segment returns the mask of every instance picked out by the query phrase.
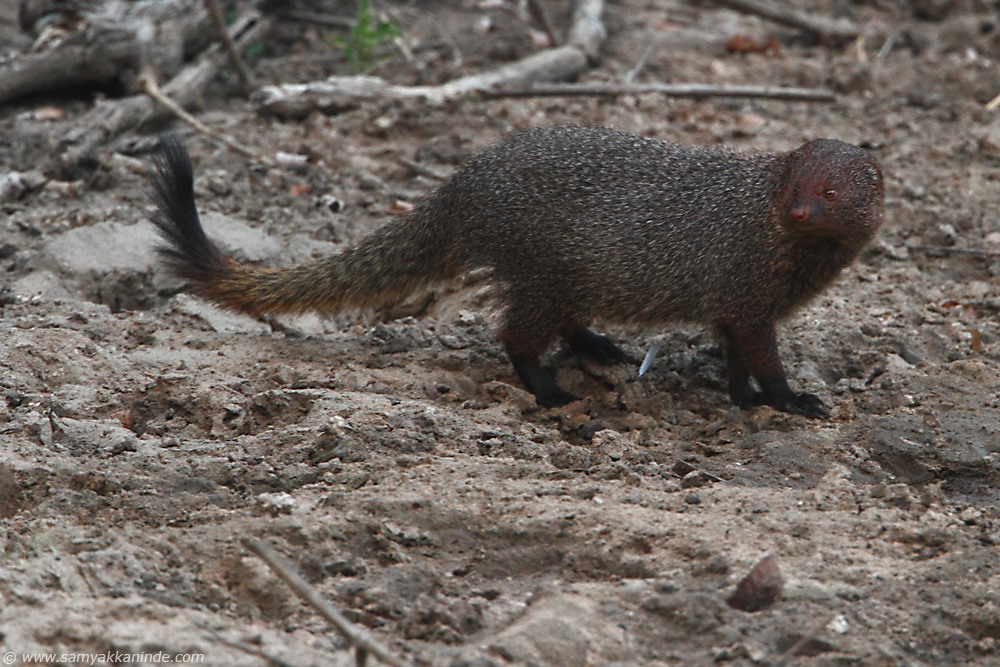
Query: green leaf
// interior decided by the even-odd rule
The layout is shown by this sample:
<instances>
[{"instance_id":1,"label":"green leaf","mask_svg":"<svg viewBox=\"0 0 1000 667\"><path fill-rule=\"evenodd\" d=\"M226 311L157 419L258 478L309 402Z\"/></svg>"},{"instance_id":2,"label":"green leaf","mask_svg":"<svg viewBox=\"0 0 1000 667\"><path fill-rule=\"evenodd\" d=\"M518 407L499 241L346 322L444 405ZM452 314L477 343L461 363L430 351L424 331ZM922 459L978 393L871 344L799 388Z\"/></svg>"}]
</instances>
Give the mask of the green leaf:
<instances>
[{"instance_id":1,"label":"green leaf","mask_svg":"<svg viewBox=\"0 0 1000 667\"><path fill-rule=\"evenodd\" d=\"M335 47L340 48L348 64L355 73L360 73L371 69L375 61L375 49L381 44L401 36L401 32L393 23L377 21L369 9L368 0L359 0L355 23L348 31L346 35L337 36L328 38L329 43Z\"/></svg>"}]
</instances>

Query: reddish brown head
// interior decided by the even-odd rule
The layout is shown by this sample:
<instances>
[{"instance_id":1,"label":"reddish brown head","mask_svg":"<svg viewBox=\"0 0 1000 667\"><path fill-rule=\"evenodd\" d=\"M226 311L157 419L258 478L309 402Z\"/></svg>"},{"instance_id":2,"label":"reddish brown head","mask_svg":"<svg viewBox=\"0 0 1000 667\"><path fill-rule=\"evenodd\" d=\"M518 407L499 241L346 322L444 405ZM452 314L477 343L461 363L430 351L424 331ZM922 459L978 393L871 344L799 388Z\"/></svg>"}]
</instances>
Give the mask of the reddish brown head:
<instances>
[{"instance_id":1,"label":"reddish brown head","mask_svg":"<svg viewBox=\"0 0 1000 667\"><path fill-rule=\"evenodd\" d=\"M856 243L862 243L868 240L882 223L884 212L883 178L878 163L868 151L853 145L830 139L818 139L807 143L790 153L783 188L778 197L776 211L780 223L785 230L799 238Z\"/></svg>"}]
</instances>

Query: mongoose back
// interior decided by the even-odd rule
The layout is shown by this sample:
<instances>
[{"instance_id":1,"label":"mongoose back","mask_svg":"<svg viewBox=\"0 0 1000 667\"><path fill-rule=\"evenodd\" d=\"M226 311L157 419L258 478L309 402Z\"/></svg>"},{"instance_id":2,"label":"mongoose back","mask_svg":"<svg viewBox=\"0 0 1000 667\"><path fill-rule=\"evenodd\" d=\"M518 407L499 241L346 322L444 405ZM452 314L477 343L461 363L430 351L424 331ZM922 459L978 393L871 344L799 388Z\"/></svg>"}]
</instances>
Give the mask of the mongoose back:
<instances>
[{"instance_id":1,"label":"mongoose back","mask_svg":"<svg viewBox=\"0 0 1000 667\"><path fill-rule=\"evenodd\" d=\"M878 163L866 150L836 140L818 139L786 153L741 153L722 148L682 146L608 129L562 126L517 133L477 157L406 216L389 222L350 248L314 262L279 268L247 266L225 255L204 233L195 205L191 162L184 146L175 136L163 136L151 184L157 211L152 217L166 243L158 250L195 294L225 307L251 314L319 312L374 306L400 299L422 284L446 280L475 267L488 267L505 311L501 339L522 382L541 406L559 406L574 400L539 363L540 355L560 336L574 351L606 363L625 361L625 355L610 339L587 328L594 321L655 325L675 320L712 326L727 347L729 396L741 408L765 403L783 411L821 419L829 414L817 396L791 390L778 352L775 325L826 287L869 241L883 220L883 181Z\"/></svg>"}]
</instances>

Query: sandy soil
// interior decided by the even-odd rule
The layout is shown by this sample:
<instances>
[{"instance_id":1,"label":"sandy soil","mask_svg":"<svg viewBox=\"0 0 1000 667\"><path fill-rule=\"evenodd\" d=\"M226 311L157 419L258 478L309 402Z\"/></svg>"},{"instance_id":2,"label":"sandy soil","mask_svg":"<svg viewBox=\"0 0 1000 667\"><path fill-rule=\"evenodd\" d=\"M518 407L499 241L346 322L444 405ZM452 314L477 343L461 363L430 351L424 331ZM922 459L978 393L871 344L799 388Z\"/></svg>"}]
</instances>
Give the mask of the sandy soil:
<instances>
[{"instance_id":1,"label":"sandy soil","mask_svg":"<svg viewBox=\"0 0 1000 667\"><path fill-rule=\"evenodd\" d=\"M474 278L415 296L400 308L268 324L223 312L184 294L154 260L142 171L111 154L82 181L48 186L0 205L0 259L6 286L0 297L0 645L3 651L197 653L211 665L262 665L268 661L220 641L242 642L293 665L354 664L323 621L239 543L243 535L264 539L289 558L319 591L396 652L432 665L986 665L1000 662L1000 398L1000 187L1000 119L983 105L1000 92L1000 22L993 2L796 3L819 12L840 12L864 24L869 35L860 45L819 46L797 31L733 12L664 0L626 1L608 7L609 42L588 80L617 80L650 51L637 80L830 86L841 95L837 104L641 97L472 101L431 109L408 101L295 121L258 117L227 80L206 99L198 117L262 150L308 154L312 163L303 171L263 170L185 130L196 165L198 197L210 232L240 258L285 264L332 252L365 234L436 184L398 163L404 157L446 172L514 129L567 122L607 125L675 141L782 151L821 135L874 147L887 177L887 224L869 251L832 288L782 328L781 345L794 387L818 393L833 411L830 421L812 421L763 408L740 412L726 400L719 348L708 334L695 328L609 330L635 358L656 342L662 353L650 373L586 365L558 350L549 359L563 385L588 399L567 409L539 410L518 384L498 342L487 287ZM400 83L436 82L531 53L528 26L512 12L464 3L392 4L413 43L432 44L411 63L394 56L375 72ZM36 169L75 120L93 104L92 91L34 99L0 109L0 174ZM305 81L348 70L317 28L284 22L253 67L264 81ZM738 581L768 553L784 573L785 588L774 606L751 614L725 604ZM735 34L778 41L780 53L729 54L724 43ZM483 36L474 29L487 16L496 28ZM4 35L14 35L12 12L5 9Z\"/></svg>"}]
</instances>

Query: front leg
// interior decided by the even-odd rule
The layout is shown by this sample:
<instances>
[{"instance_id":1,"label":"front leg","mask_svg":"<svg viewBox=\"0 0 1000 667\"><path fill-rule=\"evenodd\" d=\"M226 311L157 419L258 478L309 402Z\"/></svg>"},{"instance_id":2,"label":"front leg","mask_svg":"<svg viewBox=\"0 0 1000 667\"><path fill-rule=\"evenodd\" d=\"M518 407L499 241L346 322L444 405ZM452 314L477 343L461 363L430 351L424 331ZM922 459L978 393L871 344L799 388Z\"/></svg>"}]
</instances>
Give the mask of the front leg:
<instances>
[{"instance_id":1,"label":"front leg","mask_svg":"<svg viewBox=\"0 0 1000 667\"><path fill-rule=\"evenodd\" d=\"M780 411L820 419L829 417L829 412L818 397L809 393L796 394L790 387L778 352L775 325L771 323L760 323L748 325L744 323L727 323L722 326L727 345L729 392L734 403L744 408L762 404L769 405ZM749 375L754 376L762 389L755 393L749 385Z\"/></svg>"}]
</instances>

